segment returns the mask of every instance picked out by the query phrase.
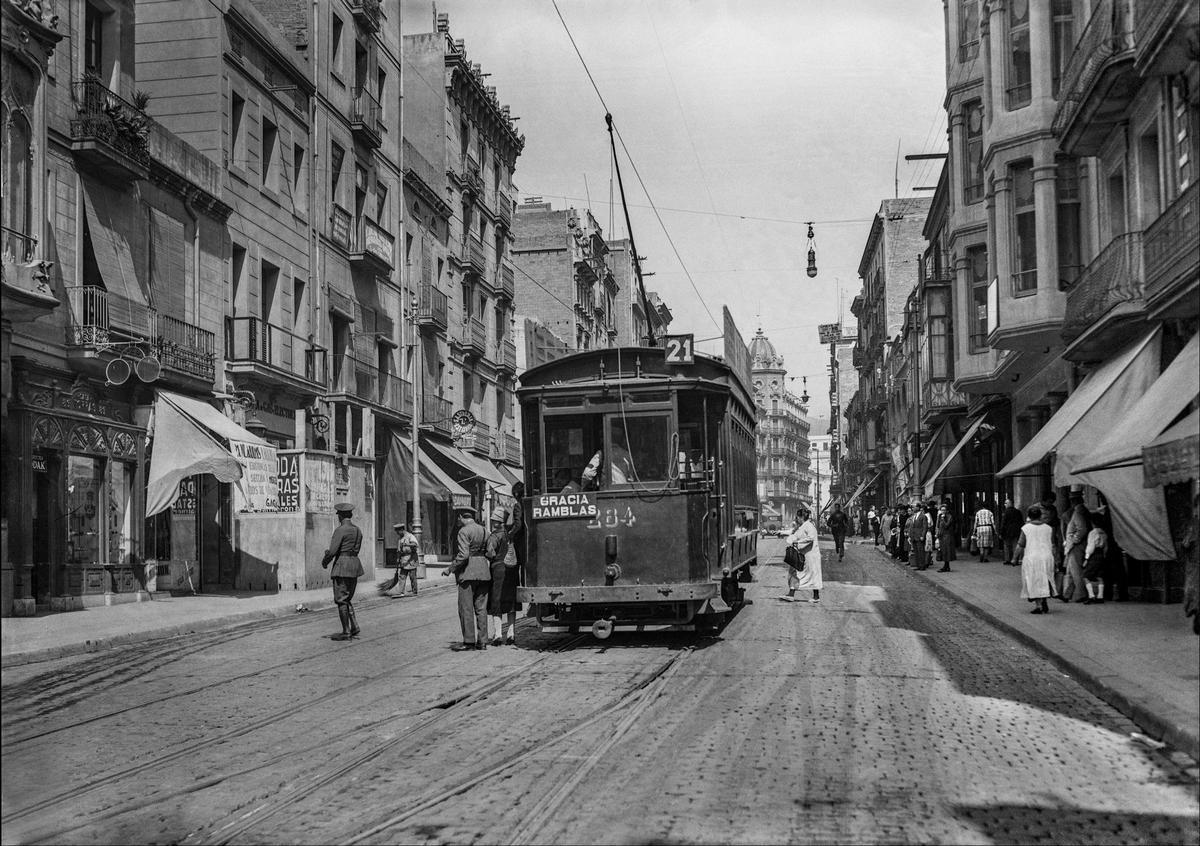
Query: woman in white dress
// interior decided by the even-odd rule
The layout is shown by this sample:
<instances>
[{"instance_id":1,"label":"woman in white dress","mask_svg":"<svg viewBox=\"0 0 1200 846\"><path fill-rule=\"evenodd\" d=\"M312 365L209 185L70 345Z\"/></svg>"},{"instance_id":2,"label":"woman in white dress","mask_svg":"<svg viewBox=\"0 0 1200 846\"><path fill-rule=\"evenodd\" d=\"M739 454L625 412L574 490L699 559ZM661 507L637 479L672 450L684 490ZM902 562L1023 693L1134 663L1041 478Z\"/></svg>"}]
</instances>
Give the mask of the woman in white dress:
<instances>
[{"instance_id":1,"label":"woman in white dress","mask_svg":"<svg viewBox=\"0 0 1200 846\"><path fill-rule=\"evenodd\" d=\"M816 527L811 519L811 511L802 505L797 512L800 524L786 539L787 544L794 547L804 556L804 570L798 571L793 567L788 567L788 592L778 598L785 601L799 601L794 592L799 589L812 590L811 603L820 602L820 591L822 584L821 561Z\"/></svg>"},{"instance_id":2,"label":"woman in white dress","mask_svg":"<svg viewBox=\"0 0 1200 846\"><path fill-rule=\"evenodd\" d=\"M1036 604L1031 613L1038 614L1049 614L1047 598L1056 594L1054 575L1059 550L1054 542L1054 528L1042 521L1042 509L1038 506L1032 506L1027 513L1029 519L1022 528L1014 556L1020 565L1022 577L1021 597Z\"/></svg>"}]
</instances>

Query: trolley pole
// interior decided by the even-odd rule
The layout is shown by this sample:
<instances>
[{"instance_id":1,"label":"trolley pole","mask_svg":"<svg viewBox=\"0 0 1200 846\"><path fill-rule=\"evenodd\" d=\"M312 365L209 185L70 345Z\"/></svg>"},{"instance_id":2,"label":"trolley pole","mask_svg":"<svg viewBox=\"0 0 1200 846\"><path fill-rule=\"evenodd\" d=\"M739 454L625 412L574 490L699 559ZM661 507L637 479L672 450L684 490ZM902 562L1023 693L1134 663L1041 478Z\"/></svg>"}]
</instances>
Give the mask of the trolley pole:
<instances>
[{"instance_id":1,"label":"trolley pole","mask_svg":"<svg viewBox=\"0 0 1200 846\"><path fill-rule=\"evenodd\" d=\"M413 513L410 529L417 542L418 557L422 555L422 526L419 491L420 463L419 436L420 425L423 415L422 375L420 330L418 321L419 309L419 293L414 287L412 295L410 312L413 350L411 359L413 364L412 380L413 386L413 405L411 429L412 475L412 509Z\"/></svg>"}]
</instances>

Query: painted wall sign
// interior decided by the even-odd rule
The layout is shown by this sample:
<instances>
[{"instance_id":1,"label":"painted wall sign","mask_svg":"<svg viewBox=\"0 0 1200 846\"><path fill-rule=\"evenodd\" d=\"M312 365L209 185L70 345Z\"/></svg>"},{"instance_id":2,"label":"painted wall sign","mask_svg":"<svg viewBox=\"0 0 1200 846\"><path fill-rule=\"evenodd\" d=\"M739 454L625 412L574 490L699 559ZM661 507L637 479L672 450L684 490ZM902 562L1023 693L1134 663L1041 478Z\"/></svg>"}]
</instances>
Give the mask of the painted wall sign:
<instances>
[{"instance_id":1,"label":"painted wall sign","mask_svg":"<svg viewBox=\"0 0 1200 846\"><path fill-rule=\"evenodd\" d=\"M299 454L288 454L278 456L279 511L288 512L296 512L300 510L300 459Z\"/></svg>"},{"instance_id":2,"label":"painted wall sign","mask_svg":"<svg viewBox=\"0 0 1200 846\"><path fill-rule=\"evenodd\" d=\"M277 511L279 502L277 449L273 446L257 444L230 439L230 447L234 456L243 469L243 476L239 483L235 484L237 510L245 512Z\"/></svg>"},{"instance_id":3,"label":"painted wall sign","mask_svg":"<svg viewBox=\"0 0 1200 846\"><path fill-rule=\"evenodd\" d=\"M304 463L305 508L308 513L332 513L335 502L335 469L331 458L308 456Z\"/></svg>"},{"instance_id":4,"label":"painted wall sign","mask_svg":"<svg viewBox=\"0 0 1200 846\"><path fill-rule=\"evenodd\" d=\"M597 516L597 508L587 493L560 493L558 494L543 494L538 497L531 510L531 519L565 519Z\"/></svg>"}]
</instances>

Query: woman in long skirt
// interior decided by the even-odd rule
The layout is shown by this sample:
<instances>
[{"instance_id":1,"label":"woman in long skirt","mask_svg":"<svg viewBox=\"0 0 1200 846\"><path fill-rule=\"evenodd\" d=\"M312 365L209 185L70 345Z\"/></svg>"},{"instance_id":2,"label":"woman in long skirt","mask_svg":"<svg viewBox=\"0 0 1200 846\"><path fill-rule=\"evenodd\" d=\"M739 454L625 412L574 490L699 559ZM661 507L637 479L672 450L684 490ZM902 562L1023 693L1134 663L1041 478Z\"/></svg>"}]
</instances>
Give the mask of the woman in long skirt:
<instances>
[{"instance_id":1,"label":"woman in long skirt","mask_svg":"<svg viewBox=\"0 0 1200 846\"><path fill-rule=\"evenodd\" d=\"M955 554L957 541L953 518L949 511L948 503L943 502L939 508L935 525L937 544L937 557L943 566L936 572L952 572L948 562L956 560Z\"/></svg>"},{"instance_id":2,"label":"woman in long skirt","mask_svg":"<svg viewBox=\"0 0 1200 846\"><path fill-rule=\"evenodd\" d=\"M1022 528L1015 555L1021 567L1022 581L1021 597L1036 604L1031 613L1038 614L1049 614L1047 598L1056 595L1054 576L1057 556L1053 527L1042 521L1042 508L1033 505L1027 512L1029 520Z\"/></svg>"},{"instance_id":3,"label":"woman in long skirt","mask_svg":"<svg viewBox=\"0 0 1200 846\"><path fill-rule=\"evenodd\" d=\"M796 590L803 589L812 591L811 603L819 603L822 583L821 561L816 527L811 519L811 512L806 506L799 506L797 515L801 523L786 539L787 544L795 547L804 557L804 568L801 572L789 566L788 579L788 592L778 598L785 601L797 601Z\"/></svg>"},{"instance_id":4,"label":"woman in long skirt","mask_svg":"<svg viewBox=\"0 0 1200 846\"><path fill-rule=\"evenodd\" d=\"M504 508L499 506L494 509L491 520L492 532L488 537L486 547L492 576L487 605L487 613L491 616L492 645L496 646L502 643L515 644L516 612L522 607L516 598L519 576L515 552L509 543L505 525L507 514ZM503 632L506 615L508 625L507 636Z\"/></svg>"}]
</instances>

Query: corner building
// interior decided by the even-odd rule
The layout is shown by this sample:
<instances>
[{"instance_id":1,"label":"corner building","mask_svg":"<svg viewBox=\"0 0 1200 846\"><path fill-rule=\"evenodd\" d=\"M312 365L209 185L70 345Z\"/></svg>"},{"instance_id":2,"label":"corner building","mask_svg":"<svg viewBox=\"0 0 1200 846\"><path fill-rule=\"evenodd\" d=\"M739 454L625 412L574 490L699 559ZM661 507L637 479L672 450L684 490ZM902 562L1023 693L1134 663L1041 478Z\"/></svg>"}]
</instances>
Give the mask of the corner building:
<instances>
[{"instance_id":1,"label":"corner building","mask_svg":"<svg viewBox=\"0 0 1200 846\"><path fill-rule=\"evenodd\" d=\"M751 362L751 375L758 418L757 437L757 461L758 493L761 504L761 526L789 526L799 506L812 506L812 493L809 475L810 454L809 439L810 424L807 418L807 407L802 399L787 389L787 379L783 356L778 353L760 327L748 345Z\"/></svg>"}]
</instances>

